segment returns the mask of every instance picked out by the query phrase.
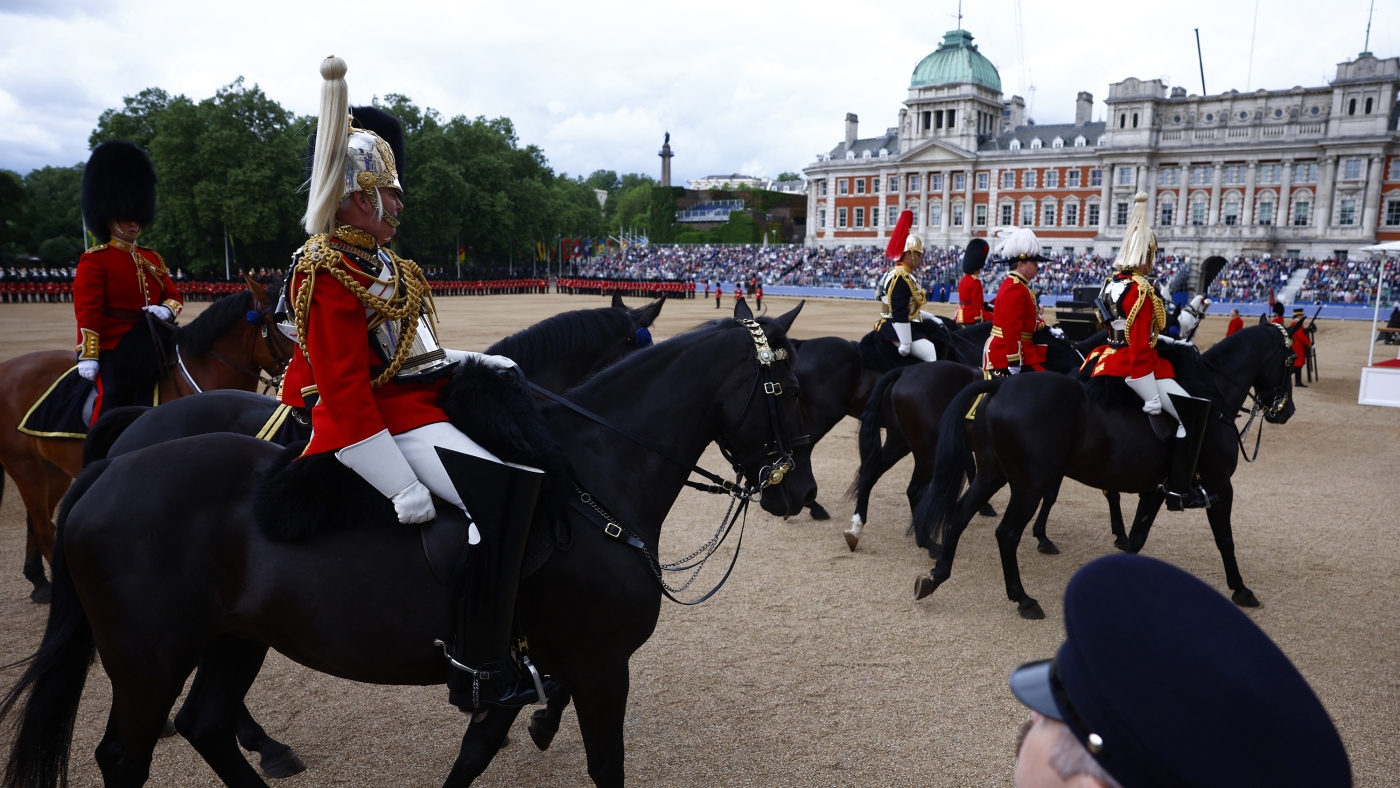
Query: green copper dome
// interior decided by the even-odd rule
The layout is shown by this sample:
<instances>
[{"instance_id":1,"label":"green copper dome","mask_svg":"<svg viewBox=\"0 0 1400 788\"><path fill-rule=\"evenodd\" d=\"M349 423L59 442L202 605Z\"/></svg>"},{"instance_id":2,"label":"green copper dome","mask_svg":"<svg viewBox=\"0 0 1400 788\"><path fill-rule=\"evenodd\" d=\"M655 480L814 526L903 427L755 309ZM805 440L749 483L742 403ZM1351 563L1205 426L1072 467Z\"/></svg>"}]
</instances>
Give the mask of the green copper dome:
<instances>
[{"instance_id":1,"label":"green copper dome","mask_svg":"<svg viewBox=\"0 0 1400 788\"><path fill-rule=\"evenodd\" d=\"M967 31L959 29L947 32L943 42L937 49L922 60L914 70L909 87L914 87L972 82L999 92L1001 88L999 73L989 60L981 54L972 42L973 36Z\"/></svg>"}]
</instances>

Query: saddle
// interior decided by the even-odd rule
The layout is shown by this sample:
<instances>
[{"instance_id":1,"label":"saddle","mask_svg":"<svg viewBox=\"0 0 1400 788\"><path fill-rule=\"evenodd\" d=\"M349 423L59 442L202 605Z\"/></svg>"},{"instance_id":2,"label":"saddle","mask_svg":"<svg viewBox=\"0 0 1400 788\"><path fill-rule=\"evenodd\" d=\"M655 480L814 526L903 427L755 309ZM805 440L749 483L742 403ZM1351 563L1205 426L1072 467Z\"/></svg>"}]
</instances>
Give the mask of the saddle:
<instances>
[{"instance_id":1,"label":"saddle","mask_svg":"<svg viewBox=\"0 0 1400 788\"><path fill-rule=\"evenodd\" d=\"M863 337L858 346L861 365L882 374L897 368L919 363L919 359L913 356L900 356L896 345L882 337L878 331L872 330Z\"/></svg>"}]
</instances>

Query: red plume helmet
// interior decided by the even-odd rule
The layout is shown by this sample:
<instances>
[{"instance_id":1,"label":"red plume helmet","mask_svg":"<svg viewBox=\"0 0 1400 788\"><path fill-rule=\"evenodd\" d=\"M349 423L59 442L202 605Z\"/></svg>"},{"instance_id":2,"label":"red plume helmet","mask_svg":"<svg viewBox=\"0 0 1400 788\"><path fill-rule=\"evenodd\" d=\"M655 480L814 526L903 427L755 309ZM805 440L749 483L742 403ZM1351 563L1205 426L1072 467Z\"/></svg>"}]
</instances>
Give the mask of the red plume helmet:
<instances>
[{"instance_id":1,"label":"red plume helmet","mask_svg":"<svg viewBox=\"0 0 1400 788\"><path fill-rule=\"evenodd\" d=\"M904 210L900 215L891 235L886 251L886 256L892 260L898 261L904 254L907 240L914 219L913 210Z\"/></svg>"}]
</instances>

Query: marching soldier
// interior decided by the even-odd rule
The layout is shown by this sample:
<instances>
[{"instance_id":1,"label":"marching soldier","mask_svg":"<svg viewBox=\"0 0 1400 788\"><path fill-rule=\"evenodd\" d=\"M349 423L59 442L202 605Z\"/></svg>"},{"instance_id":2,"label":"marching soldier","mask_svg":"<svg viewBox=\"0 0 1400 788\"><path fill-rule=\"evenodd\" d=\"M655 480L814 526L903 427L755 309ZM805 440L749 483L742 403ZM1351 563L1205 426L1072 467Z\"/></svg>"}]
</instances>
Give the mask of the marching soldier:
<instances>
[{"instance_id":1,"label":"marching soldier","mask_svg":"<svg viewBox=\"0 0 1400 788\"><path fill-rule=\"evenodd\" d=\"M923 362L937 360L936 348L931 338L934 326L941 326L931 314L921 311L926 299L925 292L914 276L922 260L923 253L921 239L910 231L913 220L913 212L905 209L899 218L886 250L886 257L897 262L879 280L876 290L884 308L875 328L883 338L896 345L900 357L912 355Z\"/></svg>"},{"instance_id":2,"label":"marching soldier","mask_svg":"<svg viewBox=\"0 0 1400 788\"><path fill-rule=\"evenodd\" d=\"M954 319L959 325L964 327L979 323L990 316L992 309L985 301L983 286L979 274L984 266L989 250L987 241L976 238L970 241L966 249L962 264L964 275L958 284L959 306Z\"/></svg>"},{"instance_id":3,"label":"marching soldier","mask_svg":"<svg viewBox=\"0 0 1400 788\"><path fill-rule=\"evenodd\" d=\"M132 143L118 140L104 143L95 148L82 174L82 212L86 228L101 242L81 255L73 283L73 297L78 333L78 374L97 384L98 395L91 417L94 424L104 408L152 403L162 358L126 358L113 355L133 330L165 332L184 306L160 254L136 244L141 231L155 219L156 173L145 152ZM154 355L143 341L139 350L128 349L128 354ZM117 379L126 375L143 379Z\"/></svg>"},{"instance_id":4,"label":"marching soldier","mask_svg":"<svg viewBox=\"0 0 1400 788\"><path fill-rule=\"evenodd\" d=\"M468 514L467 565L472 567L457 605L457 630L448 667L449 700L464 710L478 711L488 706L515 708L538 701L535 685L520 681L521 669L510 653L515 595L539 471L506 465L453 426L439 403L439 394L459 363L468 359L495 370L515 367L509 358L442 349L436 341L431 293L420 268L383 245L396 234L403 193L397 165L403 160L402 131L397 119L374 107L349 108L343 59L331 56L320 65L324 83L312 158L305 228L311 236L295 254L288 287L305 381L320 395L313 408L313 435L299 462L328 453L391 501L400 523L417 524L436 518L432 495ZM468 511L461 489L483 502L482 511Z\"/></svg>"},{"instance_id":5,"label":"marching soldier","mask_svg":"<svg viewBox=\"0 0 1400 788\"><path fill-rule=\"evenodd\" d=\"M1301 308L1294 308L1292 315L1294 321L1288 328L1288 334L1293 341L1294 363L1294 385L1298 387L1308 387L1303 381L1303 371L1307 364L1308 355L1312 342L1305 324L1305 311Z\"/></svg>"},{"instance_id":6,"label":"marching soldier","mask_svg":"<svg viewBox=\"0 0 1400 788\"><path fill-rule=\"evenodd\" d=\"M1243 321L1238 308L1232 308L1230 315L1230 319L1227 326L1226 337L1230 336L1238 331L1243 329Z\"/></svg>"},{"instance_id":7,"label":"marching soldier","mask_svg":"<svg viewBox=\"0 0 1400 788\"><path fill-rule=\"evenodd\" d=\"M1038 301L1030 283L1038 273L1040 263L1047 259L1040 255L1038 240L1031 229L1010 227L999 230L998 254L1013 266L999 287L992 316L993 328L984 352L984 369L991 377L1002 377L1016 374L1024 369L1042 370L1046 354L1045 347L1033 343L1034 332L1045 325L1040 316ZM1063 331L1053 327L1052 334L1063 338Z\"/></svg>"},{"instance_id":8,"label":"marching soldier","mask_svg":"<svg viewBox=\"0 0 1400 788\"><path fill-rule=\"evenodd\" d=\"M1193 398L1175 381L1172 364L1159 356L1156 349L1166 324L1166 308L1158 292L1147 277L1157 256L1156 238L1147 221L1146 194L1138 192L1122 246L1112 265L1117 269L1101 290L1100 299L1109 311L1109 345L1100 355L1091 375L1119 377L1144 401L1143 411L1153 416L1165 411L1179 423L1168 479L1164 487L1169 511L1209 506L1205 493L1195 481L1195 468L1211 408L1208 400Z\"/></svg>"}]
</instances>

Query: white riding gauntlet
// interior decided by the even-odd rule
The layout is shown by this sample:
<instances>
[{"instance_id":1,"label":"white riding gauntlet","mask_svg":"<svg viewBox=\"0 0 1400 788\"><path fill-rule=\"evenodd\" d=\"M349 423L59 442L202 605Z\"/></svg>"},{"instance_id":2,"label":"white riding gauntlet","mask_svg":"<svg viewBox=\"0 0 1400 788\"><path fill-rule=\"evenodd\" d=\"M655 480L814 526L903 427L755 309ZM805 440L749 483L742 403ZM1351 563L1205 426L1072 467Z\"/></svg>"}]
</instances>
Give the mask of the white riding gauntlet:
<instances>
[{"instance_id":1,"label":"white riding gauntlet","mask_svg":"<svg viewBox=\"0 0 1400 788\"><path fill-rule=\"evenodd\" d=\"M436 517L429 490L420 482L387 429L364 440L336 451L336 458L368 482L378 491L393 502L399 521L405 524L423 523Z\"/></svg>"},{"instance_id":2,"label":"white riding gauntlet","mask_svg":"<svg viewBox=\"0 0 1400 788\"><path fill-rule=\"evenodd\" d=\"M460 365L463 361L471 359L490 368L505 369L517 366L513 360L505 356L484 354L470 351L456 350L444 347L444 352L449 360Z\"/></svg>"},{"instance_id":3,"label":"white riding gauntlet","mask_svg":"<svg viewBox=\"0 0 1400 788\"><path fill-rule=\"evenodd\" d=\"M912 345L912 328L910 323L891 323L899 340L898 349L899 356L908 356L911 351Z\"/></svg>"}]
</instances>

